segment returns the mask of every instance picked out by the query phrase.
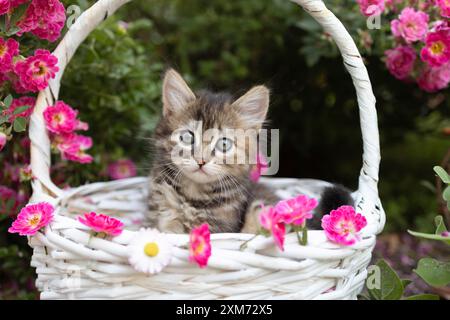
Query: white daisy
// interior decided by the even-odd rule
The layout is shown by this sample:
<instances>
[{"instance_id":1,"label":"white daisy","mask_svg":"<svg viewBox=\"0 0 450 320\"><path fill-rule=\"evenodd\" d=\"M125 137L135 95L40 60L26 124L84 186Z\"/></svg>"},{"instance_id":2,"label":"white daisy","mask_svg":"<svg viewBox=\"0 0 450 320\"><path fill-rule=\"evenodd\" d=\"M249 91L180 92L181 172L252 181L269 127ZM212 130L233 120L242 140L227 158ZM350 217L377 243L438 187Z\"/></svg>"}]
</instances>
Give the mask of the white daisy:
<instances>
[{"instance_id":1,"label":"white daisy","mask_svg":"<svg viewBox=\"0 0 450 320\"><path fill-rule=\"evenodd\" d=\"M165 234L161 233L155 229L147 229L141 228L133 238L128 246L129 252L129 257L128 261L132 265L134 269L140 272L152 274L159 273L164 267L170 263L172 255L172 245L168 240Z\"/></svg>"}]
</instances>

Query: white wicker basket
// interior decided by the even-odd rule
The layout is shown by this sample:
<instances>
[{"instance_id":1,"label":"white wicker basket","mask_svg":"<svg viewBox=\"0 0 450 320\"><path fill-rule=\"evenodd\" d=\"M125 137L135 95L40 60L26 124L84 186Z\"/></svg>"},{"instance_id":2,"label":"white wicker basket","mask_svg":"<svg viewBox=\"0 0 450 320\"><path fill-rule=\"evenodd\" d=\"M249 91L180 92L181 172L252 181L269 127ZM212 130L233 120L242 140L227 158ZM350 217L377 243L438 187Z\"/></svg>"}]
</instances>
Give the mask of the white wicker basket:
<instances>
[{"instance_id":1,"label":"white wicker basket","mask_svg":"<svg viewBox=\"0 0 450 320\"><path fill-rule=\"evenodd\" d=\"M128 263L126 246L132 238L145 210L148 190L146 178L135 178L103 183L96 183L69 190L62 190L52 183L50 176L50 143L42 115L43 110L57 99L62 75L67 64L80 44L94 28L129 0L99 0L89 9L83 13L69 30L53 54L58 57L60 70L47 89L39 93L30 125L31 151L31 164L34 177L32 202L48 201L56 207L55 220L45 228L45 232L29 238L29 243L34 249L32 263L38 275L36 283L43 299L355 299L363 287L376 236L384 226L385 216L379 200L377 187L380 153L375 101L367 71L355 44L343 25L325 6L321 0L294 0L321 24L327 33L331 35L340 49L345 65L353 80L358 100L363 141L363 165L359 178L359 188L354 194L357 210L365 215L368 221L361 241L350 247L341 247L327 241L323 231L310 231L308 246L299 246L294 234L287 235L284 253L277 249L270 238L259 236L249 242L244 252L239 249L241 244L253 236L248 234L215 234L211 236L213 250L207 269L201 269L188 261L188 235L167 235L175 245L172 262L160 274L149 276L136 272ZM111 240L89 237L89 230L75 219L78 214L94 211L118 216L128 226L122 235ZM317 197L319 189L328 183L314 180L280 179L262 179L277 190L281 196L287 197L302 193Z\"/></svg>"}]
</instances>

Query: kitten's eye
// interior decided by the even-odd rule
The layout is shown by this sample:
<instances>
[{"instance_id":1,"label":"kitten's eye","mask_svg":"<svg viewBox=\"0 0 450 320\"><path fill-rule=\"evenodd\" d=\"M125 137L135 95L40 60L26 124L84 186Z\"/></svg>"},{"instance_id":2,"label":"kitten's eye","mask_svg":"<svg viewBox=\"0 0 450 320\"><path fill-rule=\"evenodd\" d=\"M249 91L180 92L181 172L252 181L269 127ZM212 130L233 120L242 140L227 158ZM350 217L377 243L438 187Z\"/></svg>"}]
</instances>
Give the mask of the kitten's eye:
<instances>
[{"instance_id":1,"label":"kitten's eye","mask_svg":"<svg viewBox=\"0 0 450 320\"><path fill-rule=\"evenodd\" d=\"M233 144L233 142L231 139L223 137L217 141L215 148L219 151L223 153L227 152L228 151L232 148Z\"/></svg>"},{"instance_id":2,"label":"kitten's eye","mask_svg":"<svg viewBox=\"0 0 450 320\"><path fill-rule=\"evenodd\" d=\"M194 135L191 131L187 130L181 132L179 138L182 143L186 145L193 145L194 143Z\"/></svg>"}]
</instances>

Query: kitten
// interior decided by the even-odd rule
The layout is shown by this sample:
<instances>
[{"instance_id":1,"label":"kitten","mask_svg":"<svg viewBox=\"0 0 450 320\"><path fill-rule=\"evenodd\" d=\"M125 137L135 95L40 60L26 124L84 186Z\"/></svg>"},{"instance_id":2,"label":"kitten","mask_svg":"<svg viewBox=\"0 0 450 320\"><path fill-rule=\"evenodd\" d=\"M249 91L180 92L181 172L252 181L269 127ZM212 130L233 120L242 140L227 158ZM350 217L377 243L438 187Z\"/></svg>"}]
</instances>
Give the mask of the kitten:
<instances>
[{"instance_id":1,"label":"kitten","mask_svg":"<svg viewBox=\"0 0 450 320\"><path fill-rule=\"evenodd\" d=\"M147 224L163 232L176 233L189 233L192 228L206 222L210 227L211 232L241 232L256 233L258 229L258 215L261 203L274 204L279 200L271 190L250 180L249 176L252 165L247 162L242 163L229 163L223 159L236 159L239 154L245 154L245 159L249 159L249 150L248 143L237 143L237 137L229 134L229 129L260 130L265 120L269 104L269 90L264 86L256 86L236 100L226 93L212 93L208 91L199 91L195 95L179 74L172 69L165 73L162 91L163 113L154 133L154 161L150 175L149 211L147 217ZM210 136L208 129L215 129Z\"/></svg>"}]
</instances>

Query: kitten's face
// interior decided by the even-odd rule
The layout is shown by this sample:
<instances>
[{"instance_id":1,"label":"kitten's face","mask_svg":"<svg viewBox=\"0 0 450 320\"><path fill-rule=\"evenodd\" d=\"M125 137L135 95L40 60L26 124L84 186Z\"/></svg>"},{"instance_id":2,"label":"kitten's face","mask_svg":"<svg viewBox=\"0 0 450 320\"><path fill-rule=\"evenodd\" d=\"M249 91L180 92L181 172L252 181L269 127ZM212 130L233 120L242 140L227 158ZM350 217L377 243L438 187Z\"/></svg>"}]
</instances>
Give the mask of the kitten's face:
<instances>
[{"instance_id":1,"label":"kitten's face","mask_svg":"<svg viewBox=\"0 0 450 320\"><path fill-rule=\"evenodd\" d=\"M253 139L255 143L257 134L265 119L269 101L269 92L264 86L255 87L235 101L228 94L215 94L204 91L194 95L182 78L174 70L169 70L166 74L163 86L163 117L159 123L155 132L155 143L159 151L160 156L164 155L164 161L169 161L178 169L177 173L197 183L207 183L217 181L224 177L233 177L237 178L247 176L251 167L249 159L256 156L256 144L249 141Z\"/></svg>"}]
</instances>

